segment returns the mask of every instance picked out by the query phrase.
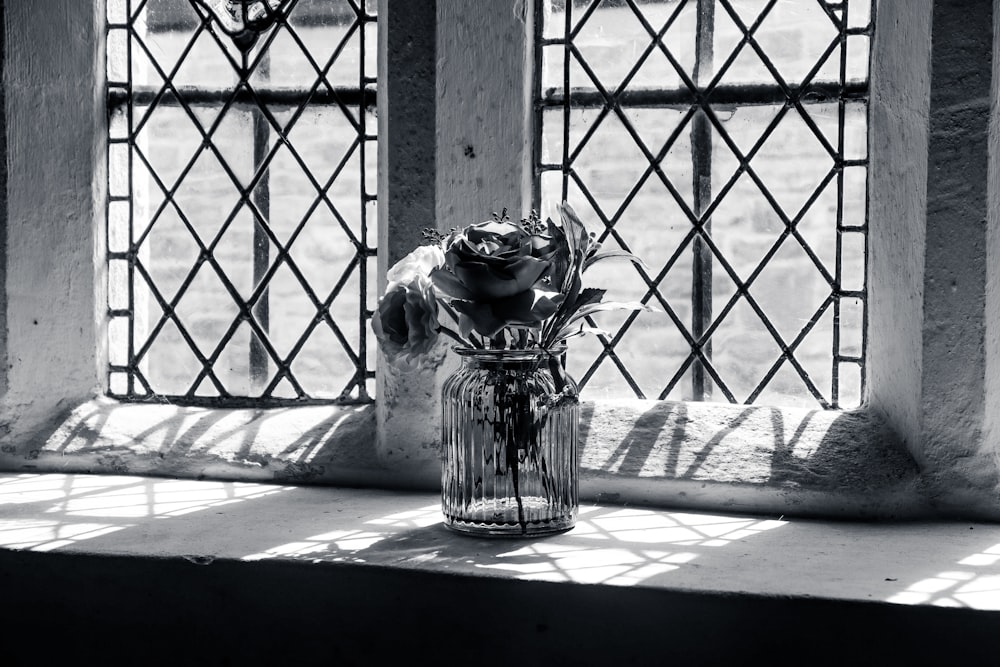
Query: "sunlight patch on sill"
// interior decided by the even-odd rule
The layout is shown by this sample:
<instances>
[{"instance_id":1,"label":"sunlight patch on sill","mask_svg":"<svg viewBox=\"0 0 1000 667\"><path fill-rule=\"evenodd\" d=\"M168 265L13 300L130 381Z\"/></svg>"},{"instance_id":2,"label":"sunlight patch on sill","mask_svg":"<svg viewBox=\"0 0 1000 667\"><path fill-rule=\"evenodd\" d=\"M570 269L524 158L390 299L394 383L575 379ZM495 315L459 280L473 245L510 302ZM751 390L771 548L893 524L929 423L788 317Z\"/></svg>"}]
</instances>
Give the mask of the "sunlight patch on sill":
<instances>
[{"instance_id":1,"label":"sunlight patch on sill","mask_svg":"<svg viewBox=\"0 0 1000 667\"><path fill-rule=\"evenodd\" d=\"M543 538L519 540L484 540L455 535L443 526L439 499L432 493L158 479L130 477L8 473L0 476L0 551L55 551L70 556L122 556L147 560L152 573L166 557L200 566L223 563L275 563L278 571L263 565L259 572L287 571L295 562L310 571L335 572L335 567L356 565L448 575L728 593L818 597L915 605L1000 609L1000 529L996 525L943 522L867 522L819 521L724 513L702 513L583 503L577 526L568 532Z\"/></svg>"},{"instance_id":2,"label":"sunlight patch on sill","mask_svg":"<svg viewBox=\"0 0 1000 667\"><path fill-rule=\"evenodd\" d=\"M909 605L926 604L945 607L964 607L977 609L1000 610L1000 574L995 573L995 565L1000 559L1000 543L962 559L956 563L964 569L944 571L932 576L913 582L903 591L897 593L888 598L888 602ZM974 568L992 568L993 571L981 571Z\"/></svg>"},{"instance_id":3,"label":"sunlight patch on sill","mask_svg":"<svg viewBox=\"0 0 1000 667\"><path fill-rule=\"evenodd\" d=\"M317 562L365 563L382 561L385 552L397 550L406 555L400 562L417 567L436 561L463 560L464 564L484 573L504 574L522 580L556 581L623 586L641 585L690 563L698 558L702 551L737 543L786 525L786 521L681 513L672 513L641 509L582 506L576 527L566 533L528 542L486 558L480 557L477 549L469 548L481 541L456 536L454 546L423 541L428 537L416 538L415 533L441 523L440 505L436 504L367 520L358 528L331 531L282 544L245 556L242 560L290 559Z\"/></svg>"},{"instance_id":4,"label":"sunlight patch on sill","mask_svg":"<svg viewBox=\"0 0 1000 667\"><path fill-rule=\"evenodd\" d=\"M441 523L441 508L438 503L424 507L395 513L366 521L365 525L377 526L381 530L350 529L332 531L312 536L304 539L275 546L264 551L242 557L243 561L256 561L275 558L307 559L316 562L330 561L335 562L366 562L363 552L403 531L434 526ZM434 558L426 554L420 554L414 562L422 562Z\"/></svg>"},{"instance_id":5,"label":"sunlight patch on sill","mask_svg":"<svg viewBox=\"0 0 1000 667\"><path fill-rule=\"evenodd\" d=\"M84 522L68 525L62 520L0 520L0 548L20 549L36 551L49 551L69 546L87 540L103 536L132 527L130 524L111 524Z\"/></svg>"},{"instance_id":6,"label":"sunlight patch on sill","mask_svg":"<svg viewBox=\"0 0 1000 667\"><path fill-rule=\"evenodd\" d=\"M41 518L22 518L0 519L0 547L38 551L48 551L73 545L134 527L138 520L171 518L274 495L290 488L264 484L158 479L115 476L54 476L24 474L0 479L0 508L15 506L33 509Z\"/></svg>"},{"instance_id":7,"label":"sunlight patch on sill","mask_svg":"<svg viewBox=\"0 0 1000 667\"><path fill-rule=\"evenodd\" d=\"M283 487L246 483L212 482L198 482L191 480L163 480L152 480L144 484L112 489L101 493L68 499L63 503L48 509L48 513L61 513L68 517L96 517L137 518L143 517L160 518L172 517L263 497L284 491Z\"/></svg>"},{"instance_id":8,"label":"sunlight patch on sill","mask_svg":"<svg viewBox=\"0 0 1000 667\"><path fill-rule=\"evenodd\" d=\"M633 586L680 568L698 558L699 552L685 549L665 550L663 546L695 548L714 548L745 540L757 534L786 525L784 521L751 519L684 513L667 513L638 509L602 509L582 508L580 520L572 532L572 539L541 541L499 554L497 563L483 564L477 567L512 572L519 579Z\"/></svg>"}]
</instances>

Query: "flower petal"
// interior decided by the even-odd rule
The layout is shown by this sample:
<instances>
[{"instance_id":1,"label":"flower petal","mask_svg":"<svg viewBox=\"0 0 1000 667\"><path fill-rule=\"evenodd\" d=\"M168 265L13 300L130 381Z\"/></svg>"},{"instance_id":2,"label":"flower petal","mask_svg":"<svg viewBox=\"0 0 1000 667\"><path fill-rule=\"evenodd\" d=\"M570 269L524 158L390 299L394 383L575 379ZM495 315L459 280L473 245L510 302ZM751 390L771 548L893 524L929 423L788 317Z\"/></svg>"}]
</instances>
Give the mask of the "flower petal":
<instances>
[{"instance_id":1,"label":"flower petal","mask_svg":"<svg viewBox=\"0 0 1000 667\"><path fill-rule=\"evenodd\" d=\"M435 287L445 295L452 298L470 300L475 298L475 295L467 288L463 284L455 275L446 269L440 268L431 272L430 277Z\"/></svg>"},{"instance_id":2,"label":"flower petal","mask_svg":"<svg viewBox=\"0 0 1000 667\"><path fill-rule=\"evenodd\" d=\"M437 317L437 299L431 282L426 276L417 274L406 282L391 282L385 293L379 300L371 325L381 348L390 362L395 363L401 360L411 360L430 351L437 341L440 326Z\"/></svg>"},{"instance_id":3,"label":"flower petal","mask_svg":"<svg viewBox=\"0 0 1000 667\"><path fill-rule=\"evenodd\" d=\"M387 280L390 282L408 283L417 275L427 276L433 270L444 265L445 257L443 252L438 246L419 246L397 262L386 274Z\"/></svg>"},{"instance_id":4,"label":"flower petal","mask_svg":"<svg viewBox=\"0 0 1000 667\"><path fill-rule=\"evenodd\" d=\"M470 301L455 301L452 305L460 314L460 332L466 338L472 330L486 337L492 337L507 324L504 320L499 318L494 313L490 303Z\"/></svg>"},{"instance_id":5,"label":"flower petal","mask_svg":"<svg viewBox=\"0 0 1000 667\"><path fill-rule=\"evenodd\" d=\"M475 300L488 301L510 297L529 290L541 277L549 267L550 263L527 255L501 265L474 261L457 263L454 268L455 275L468 290L474 294Z\"/></svg>"}]
</instances>

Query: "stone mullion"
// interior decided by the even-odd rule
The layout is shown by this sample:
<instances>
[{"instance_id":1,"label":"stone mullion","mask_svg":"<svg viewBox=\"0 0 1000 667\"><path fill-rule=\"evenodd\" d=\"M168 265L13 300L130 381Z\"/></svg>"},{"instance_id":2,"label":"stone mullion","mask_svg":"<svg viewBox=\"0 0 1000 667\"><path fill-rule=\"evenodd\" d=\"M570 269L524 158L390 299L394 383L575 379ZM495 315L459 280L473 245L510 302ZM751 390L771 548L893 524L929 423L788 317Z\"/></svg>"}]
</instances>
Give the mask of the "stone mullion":
<instances>
[{"instance_id":1,"label":"stone mullion","mask_svg":"<svg viewBox=\"0 0 1000 667\"><path fill-rule=\"evenodd\" d=\"M404 0L378 0L378 122L378 208L377 293L382 295L386 286L386 271L421 242L421 228L436 226L436 79L437 1L431 0L417 3ZM426 418L429 408L438 404L432 394L439 391L434 369L423 372L406 372L389 365L379 350L377 361L376 388L377 455L388 467L411 464L414 472L414 482L424 486L435 484L439 478L436 450L439 434L438 420Z\"/></svg>"}]
</instances>

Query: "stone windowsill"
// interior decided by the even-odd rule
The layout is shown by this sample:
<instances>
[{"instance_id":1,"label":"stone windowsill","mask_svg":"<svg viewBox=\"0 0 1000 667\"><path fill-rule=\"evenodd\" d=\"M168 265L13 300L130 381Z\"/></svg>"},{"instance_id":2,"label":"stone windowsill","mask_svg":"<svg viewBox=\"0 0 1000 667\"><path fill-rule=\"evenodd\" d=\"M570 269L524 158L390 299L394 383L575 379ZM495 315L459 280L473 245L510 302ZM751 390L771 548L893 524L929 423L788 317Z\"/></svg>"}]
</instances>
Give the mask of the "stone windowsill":
<instances>
[{"instance_id":1,"label":"stone windowsill","mask_svg":"<svg viewBox=\"0 0 1000 667\"><path fill-rule=\"evenodd\" d=\"M487 539L456 535L442 526L439 497L434 493L103 475L1 473L0 478L0 518L4 523L0 549L185 559L192 562L286 560L312 564L354 563L508 579L682 589L725 594L816 597L859 602L957 606L1000 611L1000 588L979 586L977 582L1000 580L1000 525L972 522L842 522L730 513L691 512L583 502L577 526L568 532L549 537Z\"/></svg>"},{"instance_id":2,"label":"stone windowsill","mask_svg":"<svg viewBox=\"0 0 1000 667\"><path fill-rule=\"evenodd\" d=\"M669 656L686 655L698 664L747 659L766 650L771 665L802 660L799 649L816 652L808 664L862 663L887 656L929 665L947 655L954 665L983 656L1000 616L1000 525L980 523L925 521L883 523L824 521L728 513L700 513L583 502L577 528L548 538L486 540L451 534L441 526L438 499L433 493L105 475L7 473L0 475L0 577L4 582L3 628L14 634L56 608L64 642L44 650L114 656L152 638L159 647L143 649L154 663L197 650L202 664L257 664L280 657L300 663L373 659L400 648L432 657L447 649L468 651L470 642L494 642L478 662L488 664L522 655L521 664L598 664L612 652L625 663L655 664ZM497 623L524 641L495 641ZM38 656L25 643L14 656ZM78 635L89 638L85 646L71 643Z\"/></svg>"}]
</instances>

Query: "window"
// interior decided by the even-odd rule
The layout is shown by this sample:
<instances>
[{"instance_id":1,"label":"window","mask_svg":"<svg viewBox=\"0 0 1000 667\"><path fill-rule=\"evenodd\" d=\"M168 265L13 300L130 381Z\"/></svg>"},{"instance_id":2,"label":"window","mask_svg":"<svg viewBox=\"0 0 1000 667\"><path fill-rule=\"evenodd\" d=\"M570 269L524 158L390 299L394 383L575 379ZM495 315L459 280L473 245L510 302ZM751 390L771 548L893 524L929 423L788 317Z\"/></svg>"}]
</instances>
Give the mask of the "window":
<instances>
[{"instance_id":1,"label":"window","mask_svg":"<svg viewBox=\"0 0 1000 667\"><path fill-rule=\"evenodd\" d=\"M595 265L596 283L614 286L622 297L645 302L663 311L663 316L603 314L600 322L609 335L578 341L569 358L573 372L592 398L623 396L849 408L859 406L863 392L866 306L868 67L873 20L871 0L778 2L774 0L541 0L537 1L536 195L544 212L566 199L598 229L601 243L637 253L648 266Z\"/></svg>"},{"instance_id":2,"label":"window","mask_svg":"<svg viewBox=\"0 0 1000 667\"><path fill-rule=\"evenodd\" d=\"M107 238L109 314L109 395L129 400L163 399L211 405L366 402L374 392L374 357L367 331L375 258L375 14L362 0L267 0L247 5L260 14L258 31L244 29L238 3L221 0L108 0L109 197Z\"/></svg>"},{"instance_id":3,"label":"window","mask_svg":"<svg viewBox=\"0 0 1000 667\"><path fill-rule=\"evenodd\" d=\"M928 497L959 513L995 514L996 438L998 337L986 335L997 322L996 262L981 250L996 234L995 189L986 175L995 152L987 141L991 79L992 24L944 3L879 3L877 36L872 47L869 262L865 401L858 411L826 411L634 399L590 400L584 406L583 497L692 507L889 517L927 513ZM5 301L6 326L0 332L7 370L0 402L0 466L17 471L58 470L431 488L439 479L433 422L435 378L405 377L376 404L228 410L121 402L103 397L107 390L107 139L104 53L107 19L104 4L60 0L59 22L38 2L10 0L3 4L7 44L4 63L7 130ZM511 193L531 192L531 85L519 78L528 55L515 44L533 33L518 2L449 1L436 4L380 0L379 159L379 253L382 267L420 242L419 230L435 219L442 225L465 224L493 208L530 209L530 198L511 201ZM950 49L930 49L933 38Z\"/></svg>"}]
</instances>

